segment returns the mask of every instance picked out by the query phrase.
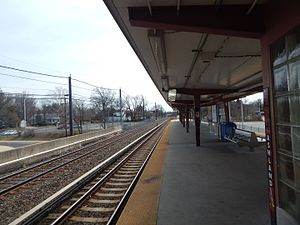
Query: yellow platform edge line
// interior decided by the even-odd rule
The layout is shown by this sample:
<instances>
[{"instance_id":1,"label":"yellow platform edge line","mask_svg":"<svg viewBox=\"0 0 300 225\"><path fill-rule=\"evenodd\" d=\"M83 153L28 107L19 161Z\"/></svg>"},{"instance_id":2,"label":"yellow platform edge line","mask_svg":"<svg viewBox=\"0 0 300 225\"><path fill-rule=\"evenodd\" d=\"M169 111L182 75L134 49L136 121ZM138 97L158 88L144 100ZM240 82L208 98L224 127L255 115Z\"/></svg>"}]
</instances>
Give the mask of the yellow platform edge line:
<instances>
[{"instance_id":1,"label":"yellow platform edge line","mask_svg":"<svg viewBox=\"0 0 300 225\"><path fill-rule=\"evenodd\" d=\"M169 136L172 124L170 121L163 133L162 137L155 149L144 170L139 180L126 205L116 225L156 225L158 208L159 203L160 189L163 173L163 167L169 139Z\"/></svg>"}]
</instances>

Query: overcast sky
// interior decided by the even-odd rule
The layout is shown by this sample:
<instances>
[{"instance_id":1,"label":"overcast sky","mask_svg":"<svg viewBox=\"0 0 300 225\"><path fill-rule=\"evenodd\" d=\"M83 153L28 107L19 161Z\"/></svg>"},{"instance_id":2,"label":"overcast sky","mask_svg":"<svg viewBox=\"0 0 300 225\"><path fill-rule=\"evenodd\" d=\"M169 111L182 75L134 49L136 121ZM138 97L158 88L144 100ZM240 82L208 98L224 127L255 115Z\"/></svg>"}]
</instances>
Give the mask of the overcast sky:
<instances>
[{"instance_id":1,"label":"overcast sky","mask_svg":"<svg viewBox=\"0 0 300 225\"><path fill-rule=\"evenodd\" d=\"M0 16L0 30L1 34L0 49L0 65L15 67L40 72L66 76L70 74L75 78L103 87L116 89L120 88L130 95L144 94L150 106L156 102L163 105L166 110L170 110L148 75L104 4L102 0L11 0L1 1ZM32 94L48 94L52 90L61 85L50 83L55 82L62 83L62 87L67 88L67 79L56 79L31 75L0 68L0 87L3 91L12 92L21 92L25 90ZM24 80L2 75L4 74L23 76L50 81L45 83ZM80 89L75 87L73 91L88 98L92 92ZM91 89L92 87L73 82L73 85Z\"/></svg>"},{"instance_id":2,"label":"overcast sky","mask_svg":"<svg viewBox=\"0 0 300 225\"><path fill-rule=\"evenodd\" d=\"M130 95L143 94L151 106L156 102L163 105L166 110L170 110L122 33L104 4L102 0L42 0L7 0L1 2L0 15L0 30L1 34L0 49L0 65L9 66L46 73L65 76L72 74L72 77L103 87L117 89L121 88ZM67 84L67 79L57 79L26 74L0 68L0 87L3 91L14 92L21 92L25 90L31 93L45 94L61 85L49 83L56 82ZM3 74L25 76L50 82L44 83L4 76ZM90 92L75 87L73 92L89 97ZM93 89L92 87L73 82L75 86Z\"/></svg>"}]
</instances>

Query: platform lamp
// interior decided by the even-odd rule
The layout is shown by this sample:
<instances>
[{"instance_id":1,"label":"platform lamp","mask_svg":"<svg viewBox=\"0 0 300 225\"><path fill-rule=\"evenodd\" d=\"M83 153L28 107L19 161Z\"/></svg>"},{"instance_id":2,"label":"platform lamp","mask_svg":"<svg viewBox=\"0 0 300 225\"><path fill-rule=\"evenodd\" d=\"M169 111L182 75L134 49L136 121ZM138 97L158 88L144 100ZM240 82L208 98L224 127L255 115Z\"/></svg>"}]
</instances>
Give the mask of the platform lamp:
<instances>
[{"instance_id":1,"label":"platform lamp","mask_svg":"<svg viewBox=\"0 0 300 225\"><path fill-rule=\"evenodd\" d=\"M176 100L177 90L175 89L170 89L168 92L168 100L172 102L175 102Z\"/></svg>"},{"instance_id":2,"label":"platform lamp","mask_svg":"<svg viewBox=\"0 0 300 225\"><path fill-rule=\"evenodd\" d=\"M169 83L168 76L166 75L162 75L164 76L161 76L162 87L162 91L167 92L168 92L169 88Z\"/></svg>"},{"instance_id":3,"label":"platform lamp","mask_svg":"<svg viewBox=\"0 0 300 225\"><path fill-rule=\"evenodd\" d=\"M153 55L155 59L158 70L159 73L163 75L167 73L167 66L166 53L164 37L164 33L162 30L158 30L154 29L155 30L149 30L148 33L148 37L150 45Z\"/></svg>"}]
</instances>

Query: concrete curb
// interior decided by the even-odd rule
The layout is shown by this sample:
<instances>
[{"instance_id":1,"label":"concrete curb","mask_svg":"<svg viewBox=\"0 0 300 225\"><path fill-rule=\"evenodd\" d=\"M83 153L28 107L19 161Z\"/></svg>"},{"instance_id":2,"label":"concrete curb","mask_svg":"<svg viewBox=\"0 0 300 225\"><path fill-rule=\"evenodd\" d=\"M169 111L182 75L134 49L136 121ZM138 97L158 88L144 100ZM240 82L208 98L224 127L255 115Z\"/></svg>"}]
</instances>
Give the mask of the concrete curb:
<instances>
[{"instance_id":1,"label":"concrete curb","mask_svg":"<svg viewBox=\"0 0 300 225\"><path fill-rule=\"evenodd\" d=\"M83 144L92 140L99 137L113 133L117 131L120 131L119 126L115 128L111 128L101 131L93 132L81 135L78 135L66 138L61 138L65 140L56 140L44 143L36 144L24 147L18 148L8 151L0 153L0 158L4 162L0 164L0 169L1 173L6 173L17 169L24 168L28 165L42 160L51 156L63 153L69 150L74 149L79 147ZM3 157L7 157L9 160L4 160Z\"/></svg>"}]
</instances>

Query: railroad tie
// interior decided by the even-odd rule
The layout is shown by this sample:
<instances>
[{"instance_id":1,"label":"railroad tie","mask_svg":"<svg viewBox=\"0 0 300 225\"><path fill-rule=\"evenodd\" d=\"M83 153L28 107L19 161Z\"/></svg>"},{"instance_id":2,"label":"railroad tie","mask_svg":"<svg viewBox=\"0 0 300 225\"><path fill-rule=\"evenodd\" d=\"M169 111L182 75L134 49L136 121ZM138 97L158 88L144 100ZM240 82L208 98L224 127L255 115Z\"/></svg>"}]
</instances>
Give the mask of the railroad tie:
<instances>
[{"instance_id":1,"label":"railroad tie","mask_svg":"<svg viewBox=\"0 0 300 225\"><path fill-rule=\"evenodd\" d=\"M111 188L102 187L101 190L104 191L119 192L123 192L127 190L127 188L115 188L109 187Z\"/></svg>"},{"instance_id":2,"label":"railroad tie","mask_svg":"<svg viewBox=\"0 0 300 225\"><path fill-rule=\"evenodd\" d=\"M115 209L115 207L105 208L107 207L90 207L84 206L79 209L82 211L97 212L113 212Z\"/></svg>"},{"instance_id":3,"label":"railroad tie","mask_svg":"<svg viewBox=\"0 0 300 225\"><path fill-rule=\"evenodd\" d=\"M126 182L129 182L133 180L130 178L115 178L113 177L109 179L112 181Z\"/></svg>"},{"instance_id":4,"label":"railroad tie","mask_svg":"<svg viewBox=\"0 0 300 225\"><path fill-rule=\"evenodd\" d=\"M94 194L99 197L122 197L124 194L124 192L120 193L107 193L99 192Z\"/></svg>"},{"instance_id":5,"label":"railroad tie","mask_svg":"<svg viewBox=\"0 0 300 225\"><path fill-rule=\"evenodd\" d=\"M131 182L107 182L106 185L115 186L126 186L131 184Z\"/></svg>"},{"instance_id":6,"label":"railroad tie","mask_svg":"<svg viewBox=\"0 0 300 225\"><path fill-rule=\"evenodd\" d=\"M109 219L109 217L85 217L73 216L69 219L76 222L91 223L104 223L108 221Z\"/></svg>"},{"instance_id":7,"label":"railroad tie","mask_svg":"<svg viewBox=\"0 0 300 225\"><path fill-rule=\"evenodd\" d=\"M88 200L89 202L99 204L112 204L117 203L121 200L118 199L116 200L106 199L96 199L92 198Z\"/></svg>"},{"instance_id":8,"label":"railroad tie","mask_svg":"<svg viewBox=\"0 0 300 225\"><path fill-rule=\"evenodd\" d=\"M114 177L128 178L132 178L135 177L135 174L114 174Z\"/></svg>"}]
</instances>

